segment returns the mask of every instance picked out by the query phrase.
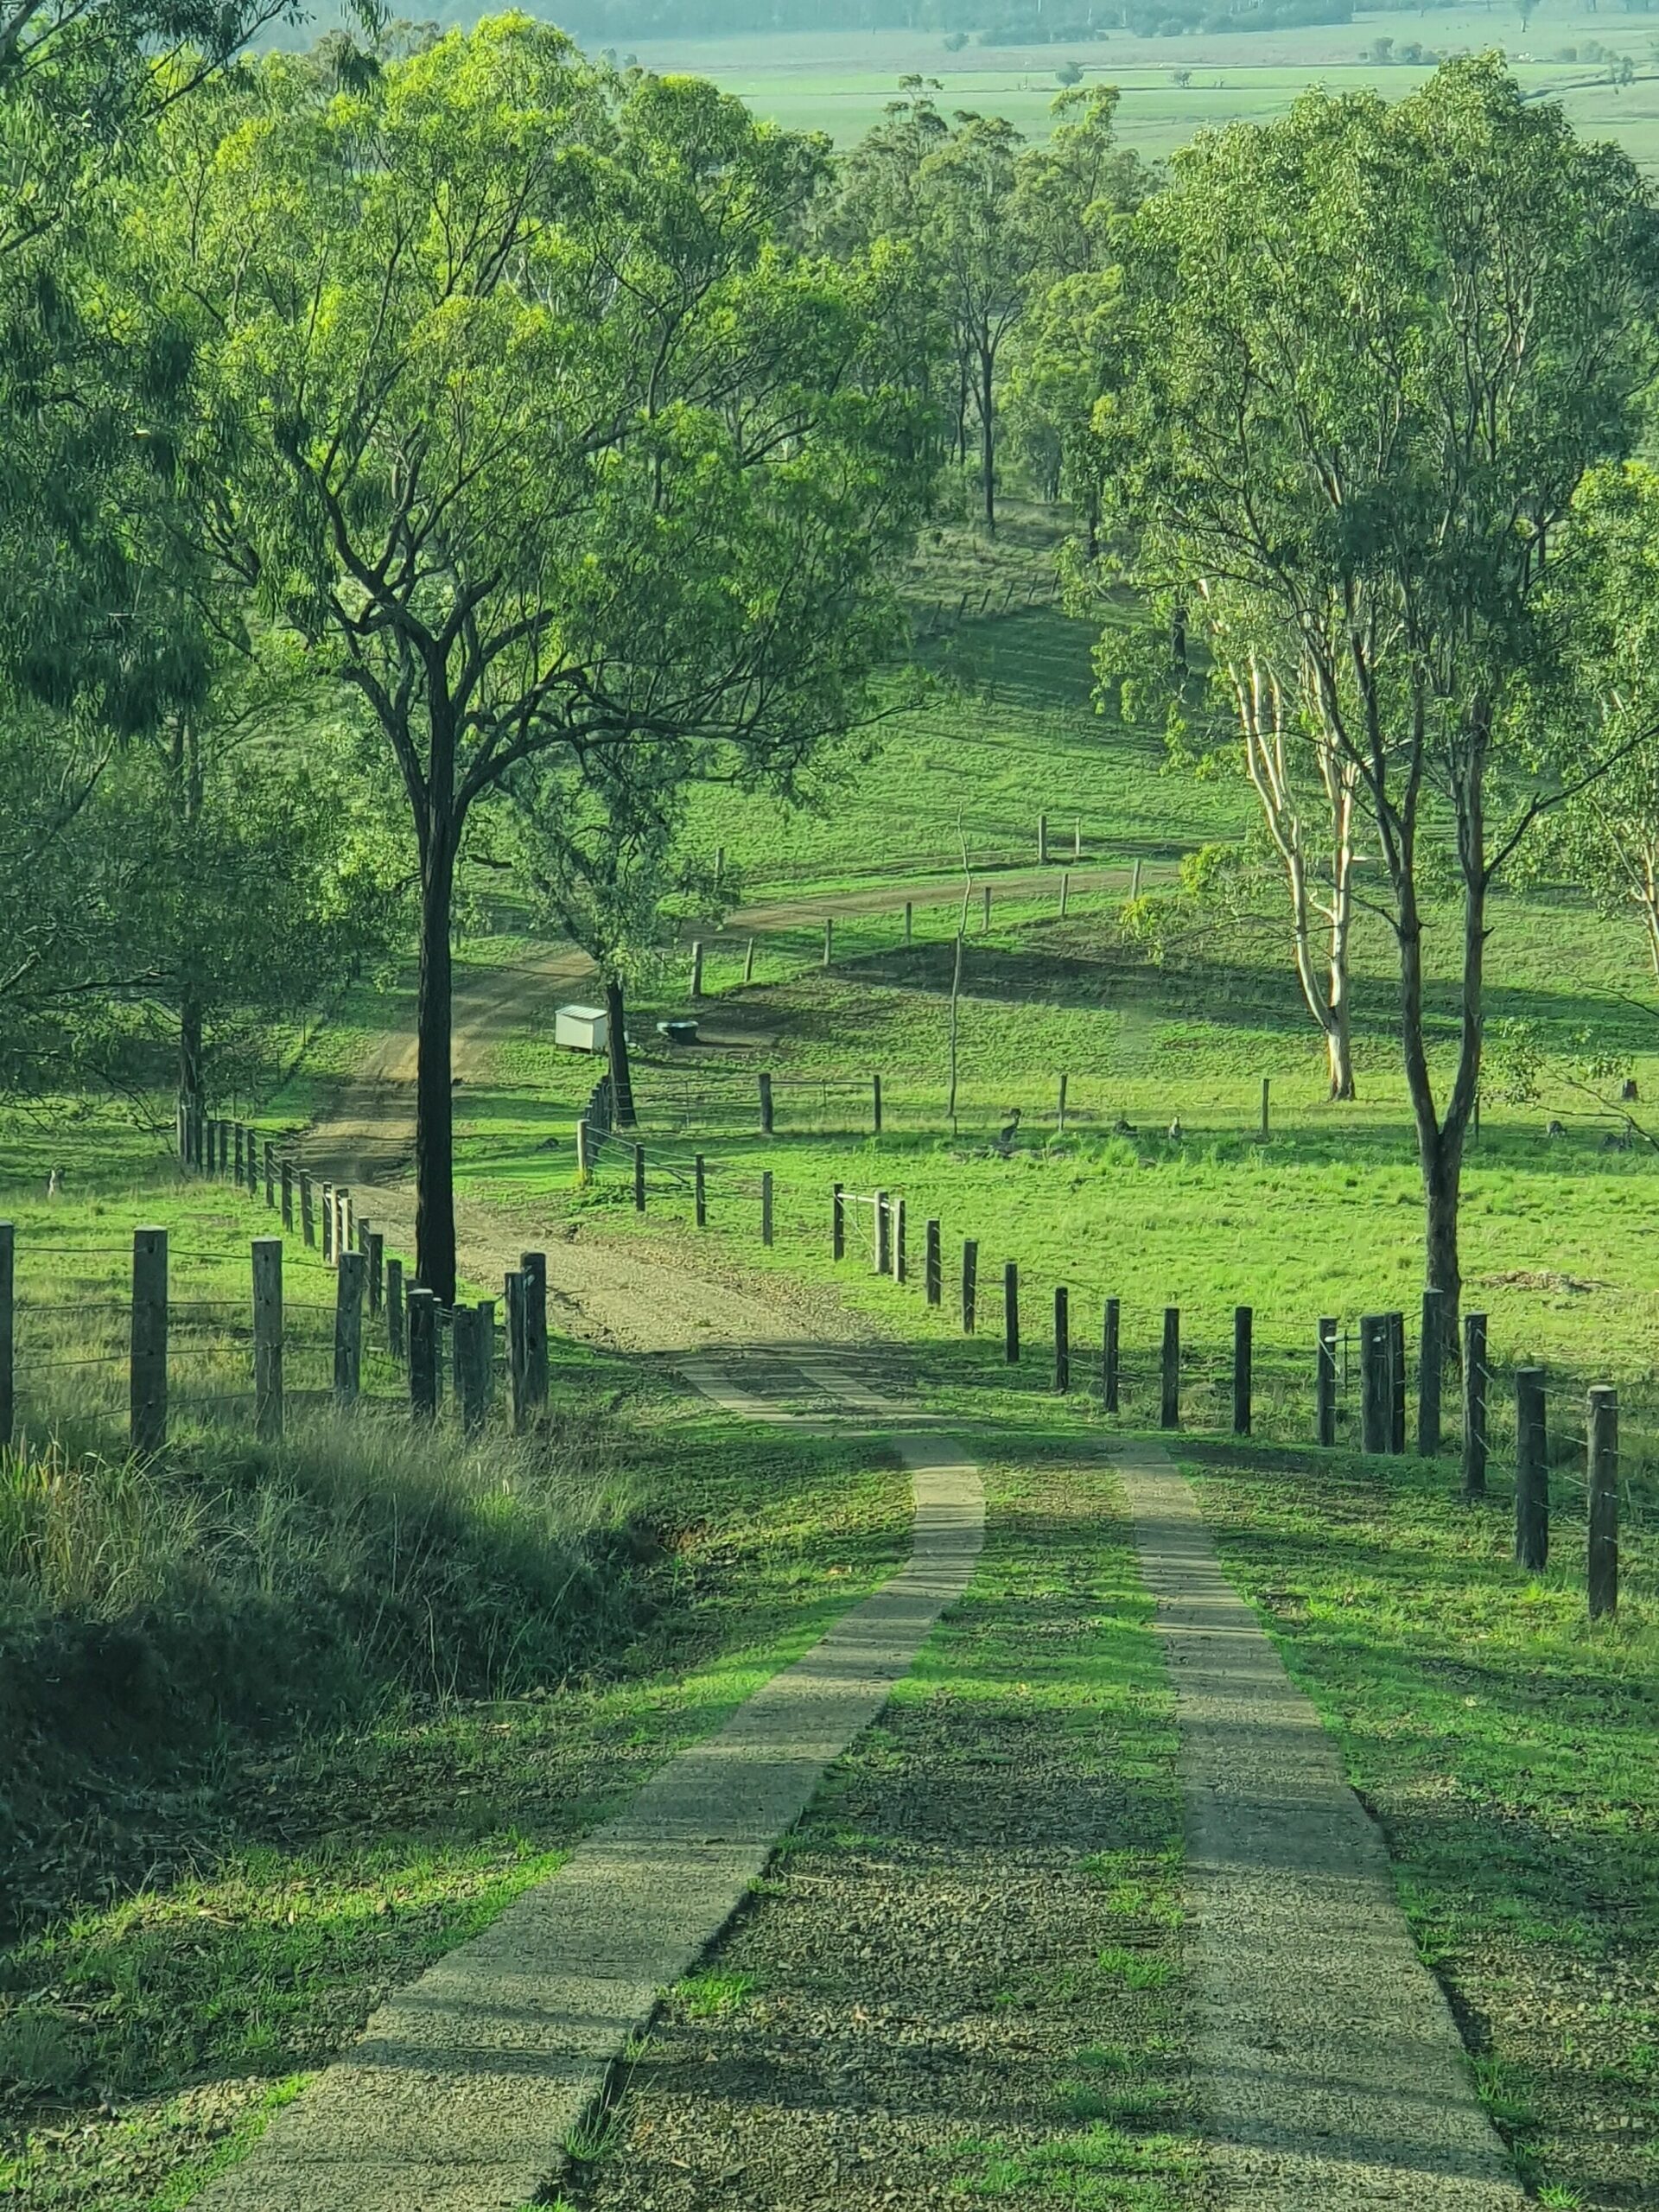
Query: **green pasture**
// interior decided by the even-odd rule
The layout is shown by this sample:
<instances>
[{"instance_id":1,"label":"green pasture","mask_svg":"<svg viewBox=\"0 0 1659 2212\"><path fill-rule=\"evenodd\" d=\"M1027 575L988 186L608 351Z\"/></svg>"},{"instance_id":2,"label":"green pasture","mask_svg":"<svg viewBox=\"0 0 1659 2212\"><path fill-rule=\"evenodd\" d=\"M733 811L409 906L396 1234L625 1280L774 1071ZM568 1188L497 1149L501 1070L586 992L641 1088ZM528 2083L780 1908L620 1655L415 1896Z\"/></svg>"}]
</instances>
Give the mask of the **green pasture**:
<instances>
[{"instance_id":1,"label":"green pasture","mask_svg":"<svg viewBox=\"0 0 1659 2212\"><path fill-rule=\"evenodd\" d=\"M938 37L879 33L706 41L635 41L643 63L709 76L762 114L791 129L821 130L845 147L877 124L905 73L939 79L938 105L1003 116L1033 139L1047 135L1059 66L1070 60L1084 70L1084 83L1109 82L1122 89L1119 130L1124 143L1150 160L1163 159L1205 128L1281 115L1300 91L1317 82L1335 90L1376 87L1393 98L1416 87L1427 69L1370 59L1374 40L1416 41L1438 54L1502 48L1523 88L1541 97L1557 97L1582 135L1617 139L1644 166L1659 165L1659 75L1654 30L1646 18L1545 5L1524 20L1512 5L1370 13L1351 22L1255 34L1205 34L1152 39L1115 29L1088 43L1007 49L972 44L952 54ZM1631 60L1637 81L1619 88L1605 65L1561 60L1562 50L1591 41Z\"/></svg>"},{"instance_id":2,"label":"green pasture","mask_svg":"<svg viewBox=\"0 0 1659 2212\"><path fill-rule=\"evenodd\" d=\"M1173 860L1205 842L1237 836L1245 824L1247 795L1233 781L1198 782L1168 774L1162 738L1096 711L1090 652L1096 630L1053 609L1039 609L974 622L923 646L933 694L880 727L876 755L861 765L849 754L842 777L828 784L819 810L791 811L761 796L737 806L712 791L698 794L691 832L701 844L722 843L749 896L942 873L961 884L963 851L975 869L1036 863L1038 814L1048 813L1055 864L1070 855L1080 824L1084 862Z\"/></svg>"}]
</instances>

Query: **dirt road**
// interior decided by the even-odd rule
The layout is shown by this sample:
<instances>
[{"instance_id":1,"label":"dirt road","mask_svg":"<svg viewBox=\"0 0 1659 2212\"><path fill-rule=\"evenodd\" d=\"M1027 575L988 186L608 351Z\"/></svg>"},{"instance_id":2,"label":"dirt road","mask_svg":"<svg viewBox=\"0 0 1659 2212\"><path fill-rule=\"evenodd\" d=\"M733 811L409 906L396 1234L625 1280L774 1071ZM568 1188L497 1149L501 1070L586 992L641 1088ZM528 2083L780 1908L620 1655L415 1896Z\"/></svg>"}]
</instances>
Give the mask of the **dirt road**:
<instances>
[{"instance_id":1,"label":"dirt road","mask_svg":"<svg viewBox=\"0 0 1659 2212\"><path fill-rule=\"evenodd\" d=\"M717 1277L691 1279L681 1267L665 1271L650 1251L599 1245L573 1229L547 1251L553 1326L610 1349L658 1352L765 1341L842 1339L856 1333L836 1300L807 1289L751 1294ZM296 1156L315 1177L353 1189L359 1212L385 1234L388 1249L414 1255L414 1192L408 1178L413 1145L416 1039L411 1025L385 1035L351 1084L296 1146ZM493 1051L531 1020L550 1023L554 1007L594 986L594 963L570 944L532 946L510 967L461 970L454 1001L453 1078L461 1085L486 1075ZM473 1281L494 1284L525 1249L550 1244L544 1215L505 1194L499 1201L457 1200L456 1227L461 1273ZM950 878L926 878L874 889L759 903L737 912L726 933L763 935L842 914L900 913L907 898L921 903L950 897ZM1021 894L1057 882L1058 869L1005 871L995 877L998 895ZM1071 870L1074 889L1107 887L1127 880L1123 868Z\"/></svg>"}]
</instances>

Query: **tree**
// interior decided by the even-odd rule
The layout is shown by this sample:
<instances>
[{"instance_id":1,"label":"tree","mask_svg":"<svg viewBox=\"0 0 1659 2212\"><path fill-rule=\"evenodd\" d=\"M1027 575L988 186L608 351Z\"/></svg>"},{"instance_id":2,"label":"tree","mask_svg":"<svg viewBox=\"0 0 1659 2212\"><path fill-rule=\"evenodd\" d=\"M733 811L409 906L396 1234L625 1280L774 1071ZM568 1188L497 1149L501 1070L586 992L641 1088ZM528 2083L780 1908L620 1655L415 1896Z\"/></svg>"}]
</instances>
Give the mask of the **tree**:
<instances>
[{"instance_id":1,"label":"tree","mask_svg":"<svg viewBox=\"0 0 1659 2212\"><path fill-rule=\"evenodd\" d=\"M144 874L129 918L132 938L144 946L145 988L133 995L175 1046L179 1100L191 1112L233 1090L252 1091L272 1072L272 1027L305 1010L392 950L407 920L389 822L391 793L355 771L359 734L343 722L315 671L275 640L257 656L242 643L221 648L200 698L171 710L152 743L130 748L108 780L143 826Z\"/></svg>"},{"instance_id":2,"label":"tree","mask_svg":"<svg viewBox=\"0 0 1659 2212\"><path fill-rule=\"evenodd\" d=\"M1276 656L1292 641L1327 746L1351 767L1380 851L1386 913L1399 950L1402 1044L1425 1198L1426 1273L1454 1322L1460 1291L1459 1220L1464 1147L1478 1089L1491 889L1545 811L1609 764L1612 747L1557 763L1514 711L1550 653L1542 603L1561 528L1588 468L1629 447L1649 366L1656 267L1652 226L1640 179L1617 149L1579 144L1558 110L1527 104L1496 61L1450 63L1408 100L1306 95L1281 123L1206 137L1179 158L1171 189L1148 201L1136 219L1122 374L1096 410L1104 483L1135 544L1138 571L1205 607L1225 606L1230 641ZM1437 1081L1424 994L1430 878L1444 861L1461 906L1458 1044L1447 1087Z\"/></svg>"},{"instance_id":3,"label":"tree","mask_svg":"<svg viewBox=\"0 0 1659 2212\"><path fill-rule=\"evenodd\" d=\"M209 79L255 29L288 10L289 0L0 0L0 671L16 686L60 705L73 696L114 724L138 725L153 709L171 673L165 641L145 636L142 589L122 528L124 509L149 468L141 437L175 384L177 357L161 333L151 345L111 326L103 248L111 232L113 183L162 113Z\"/></svg>"},{"instance_id":4,"label":"tree","mask_svg":"<svg viewBox=\"0 0 1659 2212\"><path fill-rule=\"evenodd\" d=\"M1019 193L1032 244L1031 300L1020 327L1007 380L1007 416L1021 447L1035 464L1052 498L1065 493L1084 510L1088 559L1098 552L1099 485L1091 411L1117 353L1118 240L1125 220L1149 188L1144 168L1116 142L1117 89L1101 86L1061 94L1051 105L1056 124L1048 144L1031 148L1021 159Z\"/></svg>"},{"instance_id":5,"label":"tree","mask_svg":"<svg viewBox=\"0 0 1659 2212\"><path fill-rule=\"evenodd\" d=\"M883 251L842 270L790 244L826 174L823 146L762 124L708 85L595 70L551 29L508 16L381 68L359 91L324 99L305 73L277 60L251 73L229 129L170 132L151 210L162 309L189 325L196 349L200 415L190 455L207 555L362 697L397 768L410 811L421 892L416 1162L419 1277L446 1300L454 1296L450 926L457 868L473 807L537 755L624 765L667 740L723 755L728 773L788 779L820 743L864 712L868 672L893 632L887 566L910 537L929 484L931 424L899 384L886 330L912 278L904 256Z\"/></svg>"},{"instance_id":6,"label":"tree","mask_svg":"<svg viewBox=\"0 0 1659 2212\"><path fill-rule=\"evenodd\" d=\"M1532 861L1534 873L1554 872L1590 891L1605 912L1639 917L1655 977L1659 980L1659 750L1652 738L1659 725L1659 475L1643 463L1632 462L1587 476L1578 496L1547 603L1560 653L1557 674L1566 678L1536 702L1538 712L1563 719L1565 744L1579 741L1613 753L1608 772L1588 783L1554 814ZM1578 717L1591 726L1581 734Z\"/></svg>"},{"instance_id":7,"label":"tree","mask_svg":"<svg viewBox=\"0 0 1659 2212\"><path fill-rule=\"evenodd\" d=\"M595 962L605 995L608 1058L618 1126L632 1127L636 1119L626 1026L627 989L655 968L665 909L690 902L700 917L717 919L728 887L715 883L713 871L677 849L686 790L698 766L693 750L680 743L633 750L620 776L610 773L611 760L603 754L583 769L555 755L524 762L512 778L508 843L540 915L554 924Z\"/></svg>"},{"instance_id":8,"label":"tree","mask_svg":"<svg viewBox=\"0 0 1659 2212\"><path fill-rule=\"evenodd\" d=\"M1004 118L964 115L947 138L925 158L918 181L924 202L923 249L937 274L942 302L957 336L967 386L979 426L981 498L987 531L995 529L998 375L1003 345L1026 308L1031 270L1031 242L1018 186L1021 135Z\"/></svg>"}]
</instances>

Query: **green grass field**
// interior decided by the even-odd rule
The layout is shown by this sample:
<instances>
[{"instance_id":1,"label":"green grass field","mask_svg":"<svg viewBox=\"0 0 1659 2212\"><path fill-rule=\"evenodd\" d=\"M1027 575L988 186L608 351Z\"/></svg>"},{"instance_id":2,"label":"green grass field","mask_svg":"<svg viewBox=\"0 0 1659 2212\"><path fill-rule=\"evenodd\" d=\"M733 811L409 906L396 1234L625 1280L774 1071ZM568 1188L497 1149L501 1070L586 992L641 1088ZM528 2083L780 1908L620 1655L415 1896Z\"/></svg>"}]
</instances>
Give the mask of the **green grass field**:
<instances>
[{"instance_id":1,"label":"green grass field","mask_svg":"<svg viewBox=\"0 0 1659 2212\"><path fill-rule=\"evenodd\" d=\"M1659 167L1659 76L1656 76L1655 35L1644 18L1547 4L1524 19L1512 4L1366 14L1350 24L1312 26L1292 31L1149 39L1116 29L1090 43L1012 49L971 45L952 54L938 36L884 33L698 41L637 41L639 58L649 67L706 74L788 128L823 130L845 146L876 124L904 73L920 73L941 80L940 106L1004 115L1033 138L1047 135L1058 66L1069 60L1083 67L1085 82L1111 82L1122 89L1122 140L1147 159L1162 159L1203 129L1240 120L1262 121L1284 111L1299 92L1317 82L1338 90L1374 86L1395 97L1422 81L1426 70L1369 58L1376 37L1418 41L1438 54L1502 48L1527 92L1559 98L1574 126L1587 137L1618 139L1644 168ZM1638 80L1622 88L1608 81L1606 66L1560 59L1563 49L1592 41L1631 60Z\"/></svg>"}]
</instances>

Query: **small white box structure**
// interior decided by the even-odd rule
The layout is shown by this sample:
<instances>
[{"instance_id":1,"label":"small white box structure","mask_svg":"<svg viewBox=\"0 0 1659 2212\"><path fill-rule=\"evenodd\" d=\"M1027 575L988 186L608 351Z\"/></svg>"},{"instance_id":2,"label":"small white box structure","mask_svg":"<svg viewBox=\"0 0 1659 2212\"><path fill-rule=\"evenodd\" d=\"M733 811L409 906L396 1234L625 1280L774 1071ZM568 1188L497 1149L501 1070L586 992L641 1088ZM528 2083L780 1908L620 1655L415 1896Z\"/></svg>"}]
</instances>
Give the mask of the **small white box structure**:
<instances>
[{"instance_id":1,"label":"small white box structure","mask_svg":"<svg viewBox=\"0 0 1659 2212\"><path fill-rule=\"evenodd\" d=\"M592 1053L605 1053L607 1050L607 1026L605 1010L582 1005L571 1004L560 1007L556 1011L555 1045Z\"/></svg>"}]
</instances>

